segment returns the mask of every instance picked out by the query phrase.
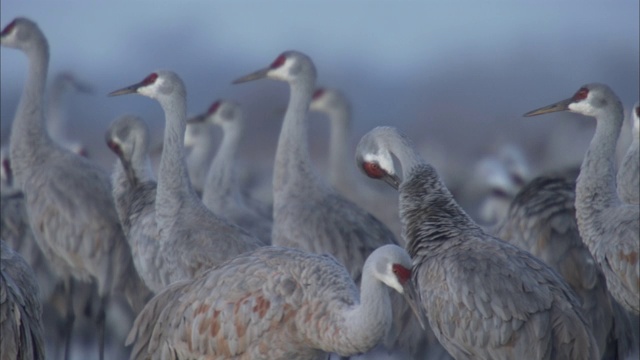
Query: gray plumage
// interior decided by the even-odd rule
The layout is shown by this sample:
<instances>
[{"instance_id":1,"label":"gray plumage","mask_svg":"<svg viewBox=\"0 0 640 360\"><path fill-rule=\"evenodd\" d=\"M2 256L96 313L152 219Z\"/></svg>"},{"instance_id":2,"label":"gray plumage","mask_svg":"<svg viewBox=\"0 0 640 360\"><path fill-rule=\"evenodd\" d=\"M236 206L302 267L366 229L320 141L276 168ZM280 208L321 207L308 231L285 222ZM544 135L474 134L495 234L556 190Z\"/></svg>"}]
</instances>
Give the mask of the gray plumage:
<instances>
[{"instance_id":1,"label":"gray plumage","mask_svg":"<svg viewBox=\"0 0 640 360\"><path fill-rule=\"evenodd\" d=\"M636 102L631 112L632 128L631 132L632 140L618 170L617 177L617 191L618 195L623 202L636 205L640 204L640 118L640 103Z\"/></svg>"},{"instance_id":2,"label":"gray plumage","mask_svg":"<svg viewBox=\"0 0 640 360\"><path fill-rule=\"evenodd\" d=\"M244 129L244 118L242 108L235 102L224 100L220 100L213 103L208 111L190 119L188 123L196 123L207 122L221 127L223 131L222 141L206 175L202 198L204 205L216 214L220 214L235 224L246 230L258 238L265 244L270 244L273 221L272 217L262 213L261 209L265 206L252 206L248 199L241 191L236 173L236 155Z\"/></svg>"},{"instance_id":3,"label":"gray plumage","mask_svg":"<svg viewBox=\"0 0 640 360\"><path fill-rule=\"evenodd\" d=\"M3 359L32 360L45 358L42 323L42 308L40 302L39 287L32 270L23 258L9 247L4 241L0 239L0 334L0 353Z\"/></svg>"},{"instance_id":4,"label":"gray plumage","mask_svg":"<svg viewBox=\"0 0 640 360\"><path fill-rule=\"evenodd\" d=\"M113 195L117 211L132 252L134 264L138 272L150 290L155 294L170 283L167 273L159 271L164 261L160 248L160 237L155 216L155 205L157 184L152 174L149 156L149 129L143 120L133 115L124 115L113 121L106 134L107 145L118 156L119 160L115 165L112 177L113 181Z\"/></svg>"},{"instance_id":5,"label":"gray plumage","mask_svg":"<svg viewBox=\"0 0 640 360\"><path fill-rule=\"evenodd\" d=\"M203 205L193 189L186 170L183 141L186 127L186 89L178 75L170 71L156 71L141 82L111 93L110 96L137 93L157 100L165 112L166 122L161 161L158 176L157 190L155 202L155 216L160 236L160 251L165 261L159 269L161 279L167 279L171 282L193 278L199 273L238 255L244 252L252 250L264 244L244 230L215 215Z\"/></svg>"},{"instance_id":6,"label":"gray plumage","mask_svg":"<svg viewBox=\"0 0 640 360\"><path fill-rule=\"evenodd\" d=\"M405 250L397 246L388 245L375 250L365 262L360 292L346 269L333 256L313 254L294 249L266 247L241 255L202 274L192 280L174 283L152 299L138 317L126 342L135 343L130 359L179 359L196 358L219 359L326 359L325 351L347 356L365 352L380 342L391 325L391 307L388 286L401 293L414 291L408 288L411 260Z\"/></svg>"},{"instance_id":7,"label":"gray plumage","mask_svg":"<svg viewBox=\"0 0 640 360\"><path fill-rule=\"evenodd\" d=\"M0 194L1 199L0 202L1 207L0 216L0 238L7 242L10 247L21 255L33 270L38 280L42 299L48 298L53 291L57 280L47 260L37 244L31 229L25 206L24 193L13 184L13 178L8 149L4 147L0 151L0 156L2 163L1 171Z\"/></svg>"},{"instance_id":8,"label":"gray plumage","mask_svg":"<svg viewBox=\"0 0 640 360\"><path fill-rule=\"evenodd\" d=\"M330 121L329 153L328 176L330 185L342 195L379 219L395 234L401 234L401 227L397 209L398 197L392 192L382 191L388 189L373 189L370 182L359 181L363 178L356 178L353 163L353 148L351 143L352 121L351 104L343 93L335 89L325 88L318 88L314 92L309 109L326 115Z\"/></svg>"},{"instance_id":9,"label":"gray plumage","mask_svg":"<svg viewBox=\"0 0 640 360\"><path fill-rule=\"evenodd\" d=\"M576 296L558 274L541 261L525 251L487 234L459 207L433 168L422 159L408 138L391 127L377 127L364 136L357 147L357 162L368 176L383 180L400 190L400 215L408 251L413 260L412 280L416 283L417 295L412 303L420 317L428 320L441 343L455 359L597 359L599 350L587 323L583 316ZM398 159L402 169L402 179L397 175L393 163L393 156Z\"/></svg>"},{"instance_id":10,"label":"gray plumage","mask_svg":"<svg viewBox=\"0 0 640 360\"><path fill-rule=\"evenodd\" d=\"M188 123L186 128L184 142L185 148L190 150L186 156L186 163L188 175L194 189L199 196L202 196L205 185L206 177L212 160L214 155L214 142L212 141L213 133L210 126L201 124L192 124Z\"/></svg>"},{"instance_id":11,"label":"gray plumage","mask_svg":"<svg viewBox=\"0 0 640 360\"><path fill-rule=\"evenodd\" d=\"M24 192L26 209L36 241L60 277L64 279L72 276L83 281L96 281L98 293L101 298L98 320L100 329L104 330L104 311L109 293L124 294L135 311L141 309L148 291L134 269L130 249L123 234L114 205L108 175L95 164L54 143L46 131L42 107L49 60L48 44L44 35L35 23L25 18L17 18L0 33L2 46L20 49L27 55L29 66L28 76L12 127L10 143L12 168L17 182ZM100 355L102 356L103 337L100 337Z\"/></svg>"},{"instance_id":12,"label":"gray plumage","mask_svg":"<svg viewBox=\"0 0 640 360\"><path fill-rule=\"evenodd\" d=\"M533 180L520 191L511 204L506 217L498 226L497 236L527 251L544 261L561 275L578 296L585 316L590 325L603 359L616 359L627 356L632 344L630 322L626 313L617 302L613 300L608 292L604 275L580 237L575 215L575 180L549 176L541 176Z\"/></svg>"},{"instance_id":13,"label":"gray plumage","mask_svg":"<svg viewBox=\"0 0 640 360\"><path fill-rule=\"evenodd\" d=\"M588 84L580 88L573 97L539 109L529 112L524 116L533 116L556 111L570 111L593 117L597 120L596 129L582 164L576 187L576 214L580 235L597 262L602 268L606 278L608 289L616 300L627 309L636 314L640 313L640 269L638 244L640 240L640 206L622 203L616 192L615 151L623 120L623 108L618 98L608 86L601 84Z\"/></svg>"},{"instance_id":14,"label":"gray plumage","mask_svg":"<svg viewBox=\"0 0 640 360\"><path fill-rule=\"evenodd\" d=\"M235 84L264 77L287 82L290 88L290 97L278 142L275 159L273 184L274 204L274 221L272 239L274 245L296 248L319 254L328 253L334 256L345 266L356 283L360 283L363 265L367 256L377 248L386 244L397 244L395 237L388 228L373 216L340 195L318 177L311 163L307 143L307 112L315 89L316 69L311 59L305 54L295 51L285 51L270 66L235 80ZM394 318L398 329L406 327L420 327L414 317L406 316L410 311L405 302L394 298ZM405 341L400 334L419 339L423 336L420 331L396 330L391 333L384 345L391 346L396 340ZM410 346L414 346L415 342L409 340Z\"/></svg>"}]
</instances>

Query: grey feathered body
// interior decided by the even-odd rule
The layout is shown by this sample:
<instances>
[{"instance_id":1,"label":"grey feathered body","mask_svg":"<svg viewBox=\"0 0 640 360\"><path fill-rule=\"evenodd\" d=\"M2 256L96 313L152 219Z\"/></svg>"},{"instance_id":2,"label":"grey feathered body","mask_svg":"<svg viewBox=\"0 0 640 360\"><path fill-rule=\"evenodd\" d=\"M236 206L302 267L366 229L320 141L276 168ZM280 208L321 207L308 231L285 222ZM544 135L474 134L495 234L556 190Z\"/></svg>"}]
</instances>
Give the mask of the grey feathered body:
<instances>
[{"instance_id":1,"label":"grey feathered body","mask_svg":"<svg viewBox=\"0 0 640 360\"><path fill-rule=\"evenodd\" d=\"M273 184L274 202L273 206L274 218L272 241L274 245L295 248L318 254L332 254L345 266L356 283L360 283L364 261L376 248L388 244L398 244L396 238L386 226L376 218L342 196L322 181L311 164L307 143L308 131L307 113L312 95L315 89L316 71L312 61L304 54L291 51L290 56L295 57L298 62L296 69L301 73L288 83L291 89L289 103L283 122L276 153ZM401 347L408 352L415 352L422 343L425 335L406 302L395 292L391 297L393 309L394 326L385 340L385 344L388 348Z\"/></svg>"},{"instance_id":2,"label":"grey feathered body","mask_svg":"<svg viewBox=\"0 0 640 360\"><path fill-rule=\"evenodd\" d=\"M161 279L170 283L180 280L191 279L199 273L247 251L253 250L263 245L260 241L241 228L214 214L204 206L194 190L188 176L185 162L183 141L186 127L186 90L184 84L177 74L170 71L156 71L162 83L151 97L156 99L164 109L166 122L162 154L159 170L155 204L155 216L160 236L160 245L159 252L165 261L161 271Z\"/></svg>"},{"instance_id":3,"label":"grey feathered body","mask_svg":"<svg viewBox=\"0 0 640 360\"><path fill-rule=\"evenodd\" d=\"M155 217L156 182L150 180L132 183L127 177L120 161L115 168L113 177L114 183L113 194L117 211L122 223L124 232L129 242L135 267L138 273L151 291L156 293L170 283L170 270L163 266L164 258L160 251L160 236Z\"/></svg>"},{"instance_id":4,"label":"grey feathered body","mask_svg":"<svg viewBox=\"0 0 640 360\"><path fill-rule=\"evenodd\" d=\"M637 124L631 133L632 135L632 140L618 170L616 181L617 183L617 191L618 195L623 202L636 205L640 204L640 134L638 133ZM632 111L637 111L637 103Z\"/></svg>"},{"instance_id":5,"label":"grey feathered body","mask_svg":"<svg viewBox=\"0 0 640 360\"><path fill-rule=\"evenodd\" d=\"M28 77L12 127L11 138L11 164L17 181L25 196L25 206L36 241L55 269L64 278L70 274L79 279L87 281L93 278L97 281L99 294L103 296L113 291L124 292L135 310L142 307L144 287L133 266L130 250L123 233L114 207L109 179L106 172L90 161L74 154L54 143L46 132L42 110L42 99L44 94L49 57L47 40L34 22L20 17L18 27L29 35L28 47L25 51L29 59Z\"/></svg>"},{"instance_id":6,"label":"grey feathered body","mask_svg":"<svg viewBox=\"0 0 640 360\"><path fill-rule=\"evenodd\" d=\"M42 310L39 297L39 288L33 271L22 257L8 246L4 241L0 239L0 351L3 359L30 360L45 359L42 323Z\"/></svg>"},{"instance_id":7,"label":"grey feathered body","mask_svg":"<svg viewBox=\"0 0 640 360\"><path fill-rule=\"evenodd\" d=\"M541 261L530 254L483 232L455 202L433 168L423 163L402 171L407 175L400 187L400 212L408 251L414 260L413 280L418 285L419 301L426 311L432 328L443 346L457 359L598 359L598 349L575 295L558 274Z\"/></svg>"},{"instance_id":8,"label":"grey feathered body","mask_svg":"<svg viewBox=\"0 0 640 360\"><path fill-rule=\"evenodd\" d=\"M200 275L194 279L173 284L152 299L138 317L127 339L128 343L136 342L130 359L173 359L196 358L219 359L325 359L327 351L347 355L360 353L375 345L378 340L373 338L363 341L353 339L341 330L345 325L345 313L360 302L358 291L349 274L333 257L316 255L293 249L264 247L254 251L243 254Z\"/></svg>"},{"instance_id":9,"label":"grey feathered body","mask_svg":"<svg viewBox=\"0 0 640 360\"><path fill-rule=\"evenodd\" d=\"M497 236L527 251L544 261L561 275L578 296L584 313L600 349L604 359L615 359L627 355L632 343L629 317L620 306L608 293L604 275L580 237L575 216L575 181L557 177L542 176L533 180L520 191L511 204L507 216L498 227Z\"/></svg>"},{"instance_id":10,"label":"grey feathered body","mask_svg":"<svg viewBox=\"0 0 640 360\"><path fill-rule=\"evenodd\" d=\"M640 206L621 202L616 191L615 151L623 120L622 105L611 89L603 84L590 84L585 87L595 94L596 101L592 105L597 122L595 132L582 163L576 186L576 215L580 235L596 261L600 265L607 280L608 289L614 298L628 310L636 314L640 313L640 263L639 259L640 249Z\"/></svg>"}]
</instances>

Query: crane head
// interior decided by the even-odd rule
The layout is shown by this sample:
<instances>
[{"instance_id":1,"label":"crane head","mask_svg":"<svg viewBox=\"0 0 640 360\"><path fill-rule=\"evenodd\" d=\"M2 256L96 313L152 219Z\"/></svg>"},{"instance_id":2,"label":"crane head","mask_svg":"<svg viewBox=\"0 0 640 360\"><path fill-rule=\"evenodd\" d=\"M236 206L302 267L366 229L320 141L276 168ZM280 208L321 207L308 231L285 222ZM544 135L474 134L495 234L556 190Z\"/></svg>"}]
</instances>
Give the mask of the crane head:
<instances>
[{"instance_id":1,"label":"crane head","mask_svg":"<svg viewBox=\"0 0 640 360\"><path fill-rule=\"evenodd\" d=\"M310 58L301 52L289 50L282 53L267 67L253 72L237 79L232 82L235 84L246 82L264 78L269 78L282 81L286 81L292 83L301 79L310 80L315 83L316 73L315 66Z\"/></svg>"},{"instance_id":2,"label":"crane head","mask_svg":"<svg viewBox=\"0 0 640 360\"><path fill-rule=\"evenodd\" d=\"M592 83L583 86L570 98L531 111L524 114L525 117L529 117L553 112L564 111L569 111L592 117L596 117L603 112L608 111L613 108L616 111L622 112L622 106L619 99L607 85L596 83Z\"/></svg>"},{"instance_id":3,"label":"crane head","mask_svg":"<svg viewBox=\"0 0 640 360\"><path fill-rule=\"evenodd\" d=\"M26 18L21 17L17 17L4 28L0 34L0 44L7 47L25 50L29 49L34 43L47 43L43 33L41 32L36 23Z\"/></svg>"}]
</instances>

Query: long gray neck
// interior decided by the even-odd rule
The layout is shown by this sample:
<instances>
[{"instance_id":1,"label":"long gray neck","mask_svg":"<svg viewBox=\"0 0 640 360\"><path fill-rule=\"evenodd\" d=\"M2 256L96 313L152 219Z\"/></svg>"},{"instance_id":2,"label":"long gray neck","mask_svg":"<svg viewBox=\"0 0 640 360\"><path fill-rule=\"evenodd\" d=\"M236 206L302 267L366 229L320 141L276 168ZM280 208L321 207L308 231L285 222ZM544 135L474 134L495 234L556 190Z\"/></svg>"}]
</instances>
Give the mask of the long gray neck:
<instances>
[{"instance_id":1,"label":"long gray neck","mask_svg":"<svg viewBox=\"0 0 640 360\"><path fill-rule=\"evenodd\" d=\"M150 146L148 138L140 135L136 139L130 161L133 172L138 180L141 182L151 181L155 179L153 173L151 166L151 161L149 155L149 146Z\"/></svg>"},{"instance_id":2,"label":"long gray neck","mask_svg":"<svg viewBox=\"0 0 640 360\"><path fill-rule=\"evenodd\" d=\"M284 119L276 153L273 184L275 204L279 201L279 194L285 192L298 192L303 188L305 183L314 182L316 178L312 168L308 148L307 113L313 92L314 84L312 80L306 81L300 78L300 81L290 83L290 99Z\"/></svg>"},{"instance_id":3,"label":"long gray neck","mask_svg":"<svg viewBox=\"0 0 640 360\"><path fill-rule=\"evenodd\" d=\"M240 201L241 197L239 192L238 187L235 183L234 163L241 136L242 129L240 127L232 126L230 127L223 127L224 135L217 153L206 176L205 186L203 192L203 202L208 208L213 209L217 208L216 204L220 203L219 199L229 197L233 197Z\"/></svg>"},{"instance_id":4,"label":"long gray neck","mask_svg":"<svg viewBox=\"0 0 640 360\"><path fill-rule=\"evenodd\" d=\"M156 202L156 218L159 224L170 224L175 220L184 203L194 202L200 202L190 182L186 168L183 142L186 128L186 100L184 96L178 95L160 102L165 113L166 123L161 161L159 166Z\"/></svg>"},{"instance_id":5,"label":"long gray neck","mask_svg":"<svg viewBox=\"0 0 640 360\"><path fill-rule=\"evenodd\" d=\"M53 144L46 131L43 114L43 102L48 68L49 56L48 44L43 37L38 44L33 44L26 53L29 63L27 79L12 127L10 139L10 148L12 165L16 182L21 188L22 180L29 170L47 159Z\"/></svg>"},{"instance_id":6,"label":"long gray neck","mask_svg":"<svg viewBox=\"0 0 640 360\"><path fill-rule=\"evenodd\" d=\"M404 171L404 180L400 187L400 216L407 249L412 258L417 255L420 249L439 246L443 242L460 236L464 233L470 231L482 232L479 227L458 205L449 191L439 177L435 169L430 164L422 163Z\"/></svg>"},{"instance_id":7,"label":"long gray neck","mask_svg":"<svg viewBox=\"0 0 640 360\"><path fill-rule=\"evenodd\" d=\"M603 211L619 202L616 190L615 156L617 139L620 133L623 120L622 106L618 103L612 111L604 111L597 118L596 130L582 163L576 186L576 215L581 227L585 229L594 226L599 226L594 221Z\"/></svg>"},{"instance_id":8,"label":"long gray neck","mask_svg":"<svg viewBox=\"0 0 640 360\"><path fill-rule=\"evenodd\" d=\"M353 168L352 161L346 161L353 157L353 152L350 148L351 118L349 106L344 105L329 112L329 116L331 120L330 133L330 154L329 158L330 174L330 181L335 187L338 184L347 184L351 185L354 180L353 175Z\"/></svg>"},{"instance_id":9,"label":"long gray neck","mask_svg":"<svg viewBox=\"0 0 640 360\"><path fill-rule=\"evenodd\" d=\"M342 341L354 346L356 345L370 348L374 346L384 337L391 324L392 313L388 287L373 276L373 263L370 261L365 263L360 290L360 304L350 309L345 315L344 332L343 330L344 338Z\"/></svg>"},{"instance_id":10,"label":"long gray neck","mask_svg":"<svg viewBox=\"0 0 640 360\"><path fill-rule=\"evenodd\" d=\"M191 174L200 174L204 177L210 168L214 145L211 139L210 133L205 134L198 134L197 144L192 147L191 152L187 158L188 172ZM192 179L200 182L204 181L204 178L198 179ZM203 129L203 131L209 131L209 129Z\"/></svg>"}]
</instances>

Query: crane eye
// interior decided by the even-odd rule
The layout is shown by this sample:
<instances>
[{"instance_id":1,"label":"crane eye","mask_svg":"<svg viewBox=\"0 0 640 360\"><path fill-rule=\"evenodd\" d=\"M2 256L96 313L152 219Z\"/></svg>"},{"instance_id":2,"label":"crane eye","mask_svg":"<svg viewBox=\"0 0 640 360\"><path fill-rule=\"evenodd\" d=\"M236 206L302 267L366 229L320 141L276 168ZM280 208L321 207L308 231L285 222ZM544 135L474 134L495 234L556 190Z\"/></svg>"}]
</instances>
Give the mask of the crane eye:
<instances>
[{"instance_id":1,"label":"crane eye","mask_svg":"<svg viewBox=\"0 0 640 360\"><path fill-rule=\"evenodd\" d=\"M213 103L208 110L208 114L211 115L215 113L219 108L221 104L221 102L219 101L217 101Z\"/></svg>"},{"instance_id":2,"label":"crane eye","mask_svg":"<svg viewBox=\"0 0 640 360\"><path fill-rule=\"evenodd\" d=\"M286 57L283 53L276 58L270 66L271 69L275 69L281 67L286 61Z\"/></svg>"},{"instance_id":3,"label":"crane eye","mask_svg":"<svg viewBox=\"0 0 640 360\"><path fill-rule=\"evenodd\" d=\"M380 167L378 163L374 162L364 162L362 166L364 171L369 177L377 179L384 177L387 173Z\"/></svg>"},{"instance_id":4,"label":"crane eye","mask_svg":"<svg viewBox=\"0 0 640 360\"><path fill-rule=\"evenodd\" d=\"M16 20L14 20L6 26L2 31L0 34L0 36L5 36L12 32L15 27L16 23Z\"/></svg>"},{"instance_id":5,"label":"crane eye","mask_svg":"<svg viewBox=\"0 0 640 360\"><path fill-rule=\"evenodd\" d=\"M152 84L157 80L158 76L158 74L156 73L152 73L146 77L141 83L144 86Z\"/></svg>"},{"instance_id":6,"label":"crane eye","mask_svg":"<svg viewBox=\"0 0 640 360\"><path fill-rule=\"evenodd\" d=\"M313 100L317 100L324 95L325 91L324 89L317 89L314 93L312 99Z\"/></svg>"},{"instance_id":7,"label":"crane eye","mask_svg":"<svg viewBox=\"0 0 640 360\"><path fill-rule=\"evenodd\" d=\"M589 90L586 88L581 88L574 94L573 99L577 101L583 100L586 99L589 93Z\"/></svg>"},{"instance_id":8,"label":"crane eye","mask_svg":"<svg viewBox=\"0 0 640 360\"><path fill-rule=\"evenodd\" d=\"M410 279L411 275L411 270L406 268L403 266L399 264L393 264L392 266L392 270L393 272L396 276L401 284L403 284Z\"/></svg>"}]
</instances>

